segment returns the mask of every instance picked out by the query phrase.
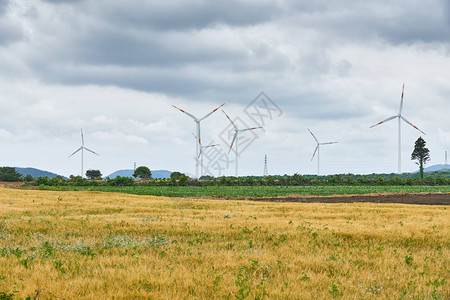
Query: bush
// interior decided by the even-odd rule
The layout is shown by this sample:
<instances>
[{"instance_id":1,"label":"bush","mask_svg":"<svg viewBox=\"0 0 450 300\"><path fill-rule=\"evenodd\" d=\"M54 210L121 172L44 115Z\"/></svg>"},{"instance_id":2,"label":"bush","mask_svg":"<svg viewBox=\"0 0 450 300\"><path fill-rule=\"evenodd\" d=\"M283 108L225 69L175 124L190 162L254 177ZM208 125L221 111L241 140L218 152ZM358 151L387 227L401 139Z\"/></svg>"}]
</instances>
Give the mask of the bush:
<instances>
[{"instance_id":1,"label":"bush","mask_svg":"<svg viewBox=\"0 0 450 300\"><path fill-rule=\"evenodd\" d=\"M29 174L28 174L24 177L24 181L26 182L30 182L33 181L33 177Z\"/></svg>"},{"instance_id":2,"label":"bush","mask_svg":"<svg viewBox=\"0 0 450 300\"><path fill-rule=\"evenodd\" d=\"M117 176L117 177L113 179L107 178L106 180L106 184L110 186L130 186L134 185L134 181L133 179L129 177L125 177Z\"/></svg>"}]
</instances>

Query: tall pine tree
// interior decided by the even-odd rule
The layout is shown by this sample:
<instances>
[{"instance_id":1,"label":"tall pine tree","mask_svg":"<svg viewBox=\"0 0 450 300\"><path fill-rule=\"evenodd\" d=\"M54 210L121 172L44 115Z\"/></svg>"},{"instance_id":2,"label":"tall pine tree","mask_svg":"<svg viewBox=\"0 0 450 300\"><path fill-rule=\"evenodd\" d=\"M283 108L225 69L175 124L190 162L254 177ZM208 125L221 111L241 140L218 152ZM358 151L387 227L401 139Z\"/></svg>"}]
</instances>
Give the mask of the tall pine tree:
<instances>
[{"instance_id":1,"label":"tall pine tree","mask_svg":"<svg viewBox=\"0 0 450 300\"><path fill-rule=\"evenodd\" d=\"M421 179L423 179L423 165L427 163L426 162L430 160L430 158L429 149L424 146L426 146L426 142L420 137L416 140L414 150L411 155L411 160L417 160L416 164L420 165L419 166L420 174Z\"/></svg>"}]
</instances>

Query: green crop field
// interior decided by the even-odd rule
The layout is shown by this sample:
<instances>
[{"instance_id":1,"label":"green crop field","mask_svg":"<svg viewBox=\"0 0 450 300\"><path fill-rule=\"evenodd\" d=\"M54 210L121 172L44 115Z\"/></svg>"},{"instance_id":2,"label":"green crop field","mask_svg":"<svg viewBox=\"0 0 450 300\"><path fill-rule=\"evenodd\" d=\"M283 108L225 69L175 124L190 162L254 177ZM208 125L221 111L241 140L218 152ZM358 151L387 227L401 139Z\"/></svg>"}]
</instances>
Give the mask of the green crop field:
<instances>
[{"instance_id":1,"label":"green crop field","mask_svg":"<svg viewBox=\"0 0 450 300\"><path fill-rule=\"evenodd\" d=\"M270 197L294 195L310 195L317 196L340 195L354 195L378 193L424 193L435 192L450 193L450 186L357 186L352 186L203 186L199 187L187 186L129 186L117 187L113 186L85 187L64 186L58 187L39 187L43 189L73 191L83 190L126 193L128 194L161 196L176 197L229 197L233 198L248 197Z\"/></svg>"}]
</instances>

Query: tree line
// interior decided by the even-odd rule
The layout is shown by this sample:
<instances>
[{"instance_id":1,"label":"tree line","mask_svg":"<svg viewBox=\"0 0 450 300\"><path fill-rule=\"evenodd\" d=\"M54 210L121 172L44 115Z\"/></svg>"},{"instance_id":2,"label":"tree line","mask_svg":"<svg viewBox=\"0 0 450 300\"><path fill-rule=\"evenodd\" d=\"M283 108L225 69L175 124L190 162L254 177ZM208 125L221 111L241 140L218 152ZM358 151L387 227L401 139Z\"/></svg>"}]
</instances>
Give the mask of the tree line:
<instances>
[{"instance_id":1,"label":"tree line","mask_svg":"<svg viewBox=\"0 0 450 300\"><path fill-rule=\"evenodd\" d=\"M190 178L184 174L179 172L173 172L169 178L165 179L154 179L150 177L138 179L134 178L117 176L116 178L96 179L88 179L78 176L65 179L59 176L53 178L43 177L36 178L24 183L28 186L37 186L41 185L54 186L296 186L319 185L371 185L375 186L392 185L450 185L450 172L434 172L431 176L426 176L422 179L418 174L414 177L402 175L402 177L395 174L382 174L362 175L346 174L322 176L293 174L295 175L290 175L259 177L252 176L240 177L226 176L216 177L204 176L198 180Z\"/></svg>"}]
</instances>

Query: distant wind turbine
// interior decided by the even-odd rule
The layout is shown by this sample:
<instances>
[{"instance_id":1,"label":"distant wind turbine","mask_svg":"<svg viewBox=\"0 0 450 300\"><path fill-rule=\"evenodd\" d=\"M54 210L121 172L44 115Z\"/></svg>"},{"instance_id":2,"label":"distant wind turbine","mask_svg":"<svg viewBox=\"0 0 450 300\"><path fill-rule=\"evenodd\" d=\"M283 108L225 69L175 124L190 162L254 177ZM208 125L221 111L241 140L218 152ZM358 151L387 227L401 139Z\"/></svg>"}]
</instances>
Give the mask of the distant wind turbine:
<instances>
[{"instance_id":1,"label":"distant wind turbine","mask_svg":"<svg viewBox=\"0 0 450 300\"><path fill-rule=\"evenodd\" d=\"M193 134L194 137L199 144L199 150L200 148L199 154L197 158L197 159L200 158L200 177L203 176L203 157L202 152L203 154L203 149L207 149L207 148L219 146L219 144L211 144L206 146L202 146L200 138L199 140L195 134Z\"/></svg>"},{"instance_id":2,"label":"distant wind turbine","mask_svg":"<svg viewBox=\"0 0 450 300\"><path fill-rule=\"evenodd\" d=\"M81 128L81 132L82 144L80 148L79 148L73 153L67 158L69 158L75 154L79 151L81 150L81 176L83 179L83 172L84 154L84 150L86 150L94 154L98 155L100 155L95 152L89 149L84 146L84 138L83 131Z\"/></svg>"},{"instance_id":3,"label":"distant wind turbine","mask_svg":"<svg viewBox=\"0 0 450 300\"><path fill-rule=\"evenodd\" d=\"M231 123L234 128L235 133L233 138L231 144L228 154L229 154L233 146L235 141L236 141L235 152L236 157L235 162L235 176L238 177L238 155L239 157L238 150L238 133L241 132L258 129L264 127L257 127L242 129L238 129L237 125L231 119L225 112L226 111L222 110L225 115Z\"/></svg>"},{"instance_id":4,"label":"distant wind turbine","mask_svg":"<svg viewBox=\"0 0 450 300\"><path fill-rule=\"evenodd\" d=\"M396 118L398 119L398 173L401 174L401 120L402 120L417 130L424 134L426 134L425 133L402 116L403 102L404 92L404 88L405 84L403 84L399 113L396 115L390 117L374 125L370 126L370 128L372 128L376 126Z\"/></svg>"},{"instance_id":5,"label":"distant wind turbine","mask_svg":"<svg viewBox=\"0 0 450 300\"><path fill-rule=\"evenodd\" d=\"M196 161L196 177L198 180L199 176L199 157L202 157L202 153L200 151L199 145L201 142L200 126L200 122L208 117L216 111L225 104L225 103L218 107L213 110L202 118L198 118L191 114L173 105L172 106L193 119L196 124L196 135L198 138L199 143L196 143L196 155L195 153Z\"/></svg>"},{"instance_id":6,"label":"distant wind turbine","mask_svg":"<svg viewBox=\"0 0 450 300\"><path fill-rule=\"evenodd\" d=\"M318 163L317 168L317 174L320 175L320 145L325 145L338 143L339 142L334 142L320 143L316 137L314 135L310 129L308 127L308 130L311 134L315 140L317 144L317 145L313 154L311 160L312 161L317 151L317 159Z\"/></svg>"}]
</instances>

